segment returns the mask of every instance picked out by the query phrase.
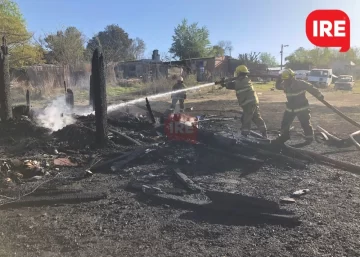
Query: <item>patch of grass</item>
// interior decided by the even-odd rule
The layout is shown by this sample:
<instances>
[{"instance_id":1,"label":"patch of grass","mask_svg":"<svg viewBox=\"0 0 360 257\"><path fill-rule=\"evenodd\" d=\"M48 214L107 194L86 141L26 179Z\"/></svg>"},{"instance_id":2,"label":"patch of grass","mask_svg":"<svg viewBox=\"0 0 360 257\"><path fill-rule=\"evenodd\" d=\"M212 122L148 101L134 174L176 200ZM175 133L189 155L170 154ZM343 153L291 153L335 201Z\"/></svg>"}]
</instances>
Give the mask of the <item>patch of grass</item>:
<instances>
[{"instance_id":1,"label":"patch of grass","mask_svg":"<svg viewBox=\"0 0 360 257\"><path fill-rule=\"evenodd\" d=\"M113 86L111 87L107 87L106 92L107 90L107 95L111 97L116 97L122 95L120 94L125 94L133 92L137 90L139 88L137 87L127 87Z\"/></svg>"},{"instance_id":2,"label":"patch of grass","mask_svg":"<svg viewBox=\"0 0 360 257\"><path fill-rule=\"evenodd\" d=\"M360 94L360 80L356 80L358 81L355 81L355 84L352 91L354 92L352 93L359 94Z\"/></svg>"},{"instance_id":3,"label":"patch of grass","mask_svg":"<svg viewBox=\"0 0 360 257\"><path fill-rule=\"evenodd\" d=\"M275 88L275 82L273 81L269 82L267 82L261 83L257 82L253 82L254 89L258 92L270 91L272 89L270 88Z\"/></svg>"}]
</instances>

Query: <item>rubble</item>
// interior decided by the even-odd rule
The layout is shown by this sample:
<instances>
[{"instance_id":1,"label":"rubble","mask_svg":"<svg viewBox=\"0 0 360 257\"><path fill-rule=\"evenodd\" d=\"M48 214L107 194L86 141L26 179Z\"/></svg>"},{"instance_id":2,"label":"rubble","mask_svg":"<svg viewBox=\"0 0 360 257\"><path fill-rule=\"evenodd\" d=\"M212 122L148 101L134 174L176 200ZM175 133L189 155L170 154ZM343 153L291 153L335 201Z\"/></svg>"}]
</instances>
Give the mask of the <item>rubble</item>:
<instances>
[{"instance_id":1,"label":"rubble","mask_svg":"<svg viewBox=\"0 0 360 257\"><path fill-rule=\"evenodd\" d=\"M291 196L294 197L299 197L306 194L311 190L307 189L300 189L302 190L298 190L292 193Z\"/></svg>"}]
</instances>

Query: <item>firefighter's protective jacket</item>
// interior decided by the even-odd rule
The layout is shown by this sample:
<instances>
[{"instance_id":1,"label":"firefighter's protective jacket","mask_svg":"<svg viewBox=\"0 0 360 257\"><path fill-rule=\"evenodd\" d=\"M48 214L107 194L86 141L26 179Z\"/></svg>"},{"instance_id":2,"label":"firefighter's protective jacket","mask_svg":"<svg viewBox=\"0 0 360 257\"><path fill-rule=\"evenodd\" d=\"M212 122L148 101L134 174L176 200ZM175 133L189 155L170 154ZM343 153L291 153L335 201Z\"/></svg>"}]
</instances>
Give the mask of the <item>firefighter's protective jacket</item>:
<instances>
[{"instance_id":1,"label":"firefighter's protective jacket","mask_svg":"<svg viewBox=\"0 0 360 257\"><path fill-rule=\"evenodd\" d=\"M184 92L173 93L171 96L172 99L186 99L186 91L182 91ZM186 87L184 83L178 82L173 86L172 90L174 91L175 90L185 89Z\"/></svg>"},{"instance_id":2,"label":"firefighter's protective jacket","mask_svg":"<svg viewBox=\"0 0 360 257\"><path fill-rule=\"evenodd\" d=\"M291 86L285 86L284 82L277 81L276 84L276 88L280 90L284 90L287 100L286 106L286 110L292 112L298 112L306 110L310 109L309 108L309 103L307 98L306 97L306 91L315 96L318 97L322 96L321 92L309 83L305 81L301 80L293 79L290 85Z\"/></svg>"},{"instance_id":3,"label":"firefighter's protective jacket","mask_svg":"<svg viewBox=\"0 0 360 257\"><path fill-rule=\"evenodd\" d=\"M257 95L254 89L251 81L249 77L245 76L243 77L238 77L235 81L227 83L226 84L226 88L229 89L234 90L236 91L236 95L240 106L244 106L250 103L258 104L259 102Z\"/></svg>"}]
</instances>

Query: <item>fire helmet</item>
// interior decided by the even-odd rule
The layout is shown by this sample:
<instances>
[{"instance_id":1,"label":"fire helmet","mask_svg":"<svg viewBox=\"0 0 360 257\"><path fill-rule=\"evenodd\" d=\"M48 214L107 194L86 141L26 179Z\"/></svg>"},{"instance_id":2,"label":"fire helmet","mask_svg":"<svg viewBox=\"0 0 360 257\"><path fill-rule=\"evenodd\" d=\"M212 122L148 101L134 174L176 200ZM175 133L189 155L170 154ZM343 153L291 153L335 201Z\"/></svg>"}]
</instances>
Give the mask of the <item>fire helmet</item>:
<instances>
[{"instance_id":1,"label":"fire helmet","mask_svg":"<svg viewBox=\"0 0 360 257\"><path fill-rule=\"evenodd\" d=\"M250 73L248 69L245 65L239 65L236 69L234 73L234 75L235 77L239 75L241 73L246 73L246 74Z\"/></svg>"},{"instance_id":2,"label":"fire helmet","mask_svg":"<svg viewBox=\"0 0 360 257\"><path fill-rule=\"evenodd\" d=\"M289 69L285 69L281 74L281 78L284 80L293 78L295 76L295 72L293 70Z\"/></svg>"}]
</instances>

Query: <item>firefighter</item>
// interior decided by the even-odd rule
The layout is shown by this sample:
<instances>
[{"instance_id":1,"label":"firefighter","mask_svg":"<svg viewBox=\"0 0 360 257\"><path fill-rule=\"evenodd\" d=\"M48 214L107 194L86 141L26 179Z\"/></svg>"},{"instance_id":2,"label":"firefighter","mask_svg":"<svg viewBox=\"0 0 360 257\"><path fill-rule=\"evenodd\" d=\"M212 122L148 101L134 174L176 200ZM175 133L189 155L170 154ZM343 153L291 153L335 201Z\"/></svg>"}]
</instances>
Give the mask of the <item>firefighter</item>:
<instances>
[{"instance_id":1,"label":"firefighter","mask_svg":"<svg viewBox=\"0 0 360 257\"><path fill-rule=\"evenodd\" d=\"M239 105L240 105L243 110L241 121L242 121L241 134L246 137L249 135L251 128L251 122L254 122L260 131L263 137L267 138L267 132L266 125L260 114L259 101L250 79L247 75L250 73L248 69L245 65L241 65L236 68L234 75L236 78L236 80L231 82L225 83L223 81L222 86L231 90L235 90Z\"/></svg>"},{"instance_id":2,"label":"firefighter","mask_svg":"<svg viewBox=\"0 0 360 257\"><path fill-rule=\"evenodd\" d=\"M185 109L184 102L186 98L186 91L182 91L184 92L173 93L171 96L172 100L172 103L169 109L171 111L169 112L174 112L177 102L179 101L180 108L180 112L184 112L184 107ZM174 91L176 90L185 89L186 87L184 83L183 82L183 77L180 76L178 79L177 83L173 86L172 90Z\"/></svg>"},{"instance_id":3,"label":"firefighter","mask_svg":"<svg viewBox=\"0 0 360 257\"><path fill-rule=\"evenodd\" d=\"M290 135L289 133L290 127L295 117L297 117L302 127L305 136L305 140L310 143L314 140L314 132L311 123L311 117L310 112L309 103L306 97L306 91L320 99L324 99L324 97L319 90L315 88L309 83L302 80L295 79L295 73L290 69L285 69L279 77L276 82L276 88L280 90L284 90L287 99L286 108L283 117L281 125L281 133L280 137L284 142L290 139Z\"/></svg>"}]
</instances>

